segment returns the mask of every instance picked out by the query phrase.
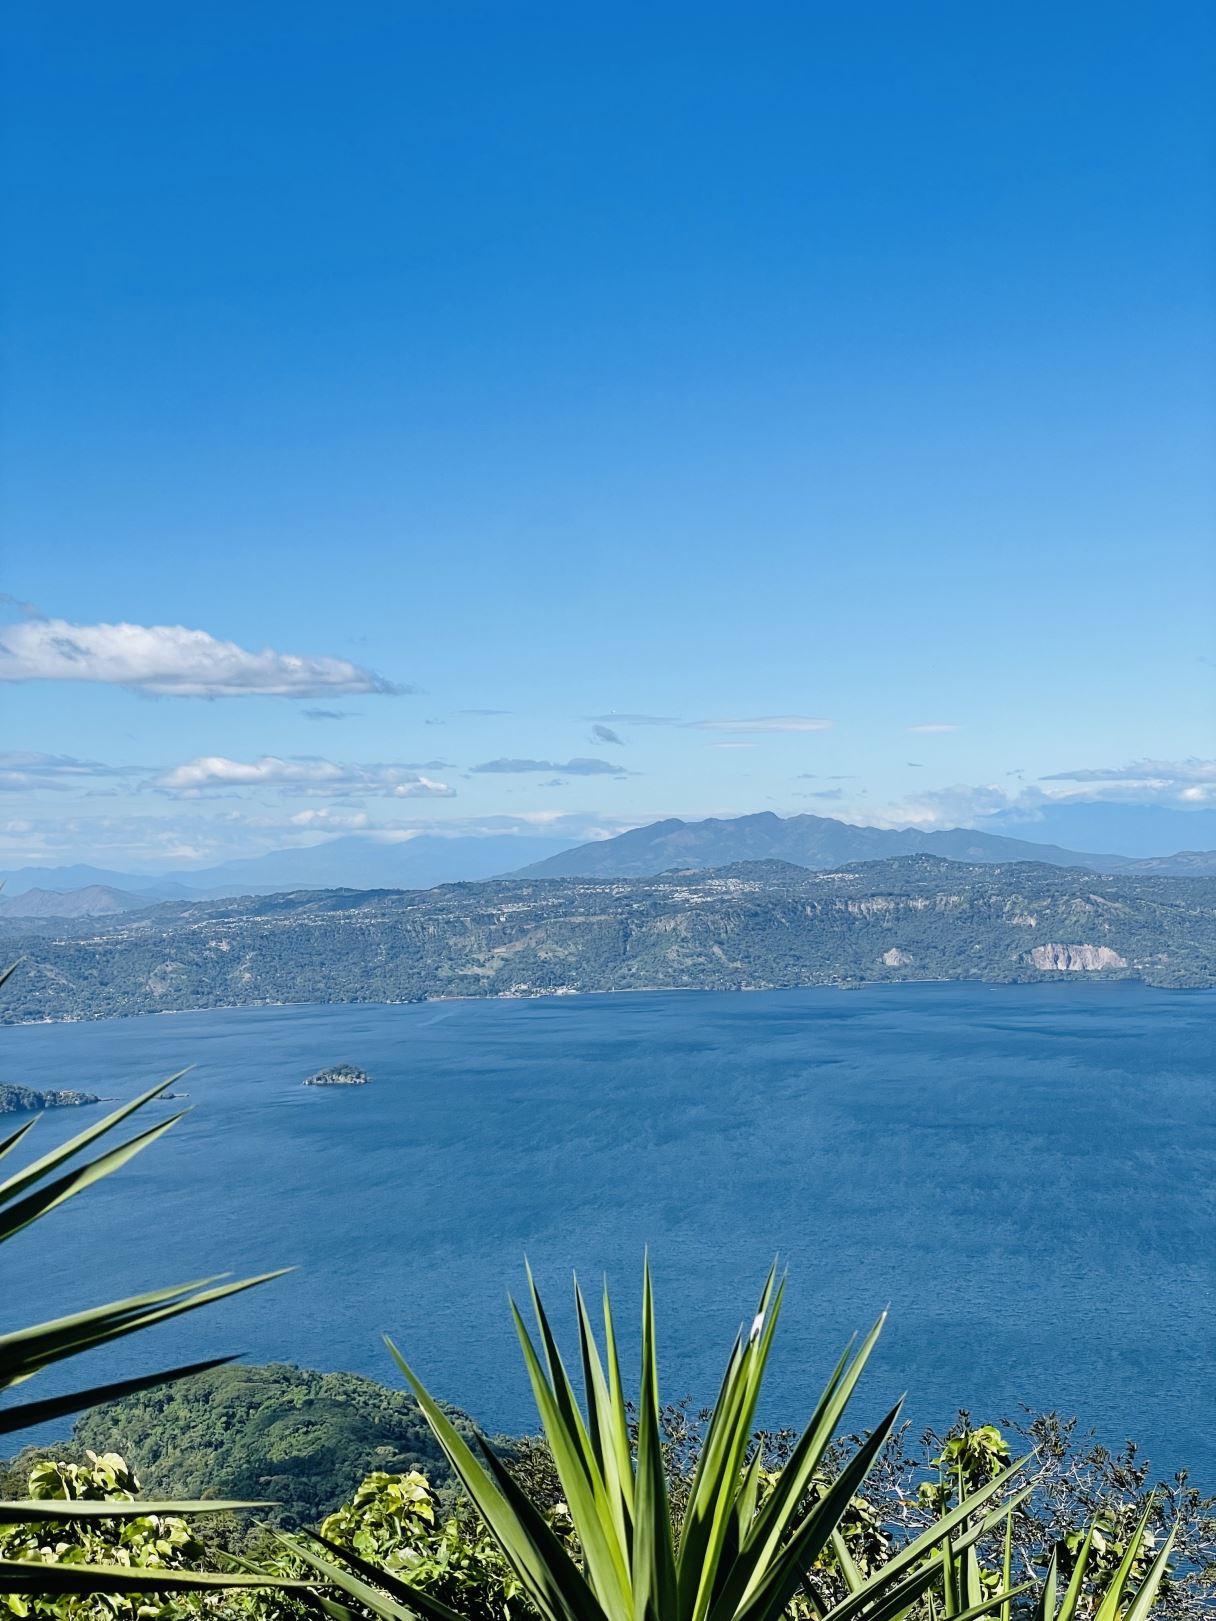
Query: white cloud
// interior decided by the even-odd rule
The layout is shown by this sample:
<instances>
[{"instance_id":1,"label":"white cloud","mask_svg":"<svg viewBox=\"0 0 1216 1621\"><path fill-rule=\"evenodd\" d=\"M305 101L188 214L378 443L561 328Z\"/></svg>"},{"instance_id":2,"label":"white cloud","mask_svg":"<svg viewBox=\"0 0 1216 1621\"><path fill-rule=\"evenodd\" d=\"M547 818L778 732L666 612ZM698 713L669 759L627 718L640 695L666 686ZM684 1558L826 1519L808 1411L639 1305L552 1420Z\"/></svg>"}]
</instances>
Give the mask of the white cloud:
<instances>
[{"instance_id":1,"label":"white cloud","mask_svg":"<svg viewBox=\"0 0 1216 1621\"><path fill-rule=\"evenodd\" d=\"M830 729L833 724L832 720L798 715L785 715L730 719L711 719L685 723L694 729L729 732L772 733L800 733L817 732Z\"/></svg>"},{"instance_id":2,"label":"white cloud","mask_svg":"<svg viewBox=\"0 0 1216 1621\"><path fill-rule=\"evenodd\" d=\"M255 695L304 698L345 693L399 693L410 689L395 685L373 672L343 659L286 654L267 649L257 653L204 632L179 626L144 626L127 623L76 625L60 619L36 619L0 627L0 681L73 681L119 685L148 695L210 698Z\"/></svg>"},{"instance_id":3,"label":"white cloud","mask_svg":"<svg viewBox=\"0 0 1216 1621\"><path fill-rule=\"evenodd\" d=\"M960 730L959 724L951 723L942 723L927 723L912 725L906 728L907 732L917 734L950 733Z\"/></svg>"},{"instance_id":4,"label":"white cloud","mask_svg":"<svg viewBox=\"0 0 1216 1621\"><path fill-rule=\"evenodd\" d=\"M287 793L345 797L371 795L399 798L455 797L455 790L445 783L420 773L420 767L400 764L342 764L319 758L282 758L268 755L254 761L240 761L220 756L203 756L176 767L155 779L154 786L167 793L190 798L209 791L249 788L275 788Z\"/></svg>"},{"instance_id":5,"label":"white cloud","mask_svg":"<svg viewBox=\"0 0 1216 1621\"><path fill-rule=\"evenodd\" d=\"M291 827L313 831L335 831L348 832L365 830L369 825L370 819L366 812L338 811L330 807L306 809L291 815L288 820Z\"/></svg>"},{"instance_id":6,"label":"white cloud","mask_svg":"<svg viewBox=\"0 0 1216 1621\"><path fill-rule=\"evenodd\" d=\"M1216 806L1216 761L1194 759L1178 762L1144 760L1116 768L1088 768L1051 774L1036 783L1012 790L1003 784L955 785L925 791L849 820L862 820L883 826L934 828L983 825L988 818L999 818L1005 830L1040 819L1051 807L1072 803L1109 803L1163 806L1183 810Z\"/></svg>"}]
</instances>

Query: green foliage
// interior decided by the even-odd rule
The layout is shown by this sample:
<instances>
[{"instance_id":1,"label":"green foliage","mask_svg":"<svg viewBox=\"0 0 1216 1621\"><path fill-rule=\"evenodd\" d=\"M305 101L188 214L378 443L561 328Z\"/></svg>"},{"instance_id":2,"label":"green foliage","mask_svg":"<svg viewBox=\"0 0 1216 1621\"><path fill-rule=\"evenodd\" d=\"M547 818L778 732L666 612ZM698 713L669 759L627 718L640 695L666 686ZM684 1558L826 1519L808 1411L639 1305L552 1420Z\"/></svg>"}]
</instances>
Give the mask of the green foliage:
<instances>
[{"instance_id":1,"label":"green foliage","mask_svg":"<svg viewBox=\"0 0 1216 1621\"><path fill-rule=\"evenodd\" d=\"M180 1571L192 1568L204 1548L185 1518L151 1513L145 1510L135 1517L76 1519L0 1524L0 1558L52 1565L127 1567L148 1571ZM187 1601L153 1594L117 1593L58 1593L51 1590L40 1593L0 1592L0 1613L58 1621L168 1621L186 1613ZM49 1460L35 1464L28 1474L28 1499L34 1503L134 1503L140 1485L120 1454L87 1452L83 1465Z\"/></svg>"},{"instance_id":2,"label":"green foliage","mask_svg":"<svg viewBox=\"0 0 1216 1621\"><path fill-rule=\"evenodd\" d=\"M403 1476L373 1472L361 1483L352 1501L327 1518L320 1527L320 1538L338 1549L347 1550L454 1609L469 1621L506 1621L526 1609L520 1584L495 1542L478 1521L442 1513L426 1478L416 1471Z\"/></svg>"},{"instance_id":3,"label":"green foliage","mask_svg":"<svg viewBox=\"0 0 1216 1621\"><path fill-rule=\"evenodd\" d=\"M353 1482L374 1471L400 1475L419 1469L440 1487L451 1479L448 1461L412 1396L353 1374L316 1372L279 1364L260 1366L236 1364L211 1370L185 1383L152 1389L99 1408L76 1421L76 1443L98 1449L114 1447L133 1459L142 1476L169 1494L203 1497L213 1494L274 1498L273 1521L287 1526L313 1525L340 1505ZM451 1408L451 1421L470 1438L474 1432L469 1418Z\"/></svg>"}]
</instances>

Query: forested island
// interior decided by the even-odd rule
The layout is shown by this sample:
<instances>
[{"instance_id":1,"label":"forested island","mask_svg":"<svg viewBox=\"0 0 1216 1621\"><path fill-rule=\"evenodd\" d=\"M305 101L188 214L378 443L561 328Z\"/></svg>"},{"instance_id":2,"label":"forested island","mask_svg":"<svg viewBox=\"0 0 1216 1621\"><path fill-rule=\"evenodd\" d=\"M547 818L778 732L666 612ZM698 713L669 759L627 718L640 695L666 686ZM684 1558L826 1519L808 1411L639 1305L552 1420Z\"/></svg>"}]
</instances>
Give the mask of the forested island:
<instances>
[{"instance_id":1,"label":"forested island","mask_svg":"<svg viewBox=\"0 0 1216 1621\"><path fill-rule=\"evenodd\" d=\"M646 989L748 989L921 980L1047 982L1069 975L1135 979L1160 987L1216 986L1216 879L1096 873L1035 863L973 864L915 855L825 873L769 861L641 879L512 879L449 885L428 891L333 890L161 904L123 917L22 933L9 924L5 950L24 959L23 974L6 991L2 1016L9 1021L103 1017L224 1006L314 1002L396 1002L441 997L525 996Z\"/></svg>"},{"instance_id":2,"label":"forested island","mask_svg":"<svg viewBox=\"0 0 1216 1621\"><path fill-rule=\"evenodd\" d=\"M34 1113L52 1109L97 1104L100 1100L97 1095L68 1089L38 1090L8 1083L0 1083L0 1114L21 1113L25 1112Z\"/></svg>"}]
</instances>

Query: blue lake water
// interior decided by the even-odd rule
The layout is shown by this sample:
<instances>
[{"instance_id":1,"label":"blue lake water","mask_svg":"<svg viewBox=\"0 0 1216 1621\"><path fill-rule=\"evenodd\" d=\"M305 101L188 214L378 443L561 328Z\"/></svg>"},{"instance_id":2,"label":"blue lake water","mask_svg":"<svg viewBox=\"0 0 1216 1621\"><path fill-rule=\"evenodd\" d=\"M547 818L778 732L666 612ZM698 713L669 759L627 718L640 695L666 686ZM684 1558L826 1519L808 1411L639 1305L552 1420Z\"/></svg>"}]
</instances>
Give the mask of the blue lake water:
<instances>
[{"instance_id":1,"label":"blue lake water","mask_svg":"<svg viewBox=\"0 0 1216 1621\"><path fill-rule=\"evenodd\" d=\"M729 1342L775 1251L790 1265L790 1290L764 1418L773 1424L803 1419L845 1338L890 1304L891 1322L857 1398L856 1422L872 1420L905 1388L914 1421L945 1425L958 1405L997 1419L1025 1404L1077 1413L1110 1443L1134 1436L1163 1473L1184 1465L1216 1489L1216 1454L1208 1404L1216 1363L1216 997L1070 982L1041 988L934 985L744 994L637 994L532 1001L258 1009L0 1030L0 1078L37 1087L74 1085L124 1099L188 1062L191 1114L131 1166L3 1249L2 1328L126 1291L221 1271L297 1266L291 1277L92 1358L94 1377L226 1351L394 1378L379 1335L390 1331L437 1394L465 1406L490 1429L530 1429L532 1409L504 1302L527 1253L565 1328L570 1269L594 1285L605 1271L632 1322L644 1245L650 1244L659 1295L664 1394L711 1398ZM375 1084L361 1089L304 1089L300 1081L319 1066L347 1060L367 1068ZM77 1130L95 1110L49 1115L37 1129L44 1143Z\"/></svg>"}]
</instances>

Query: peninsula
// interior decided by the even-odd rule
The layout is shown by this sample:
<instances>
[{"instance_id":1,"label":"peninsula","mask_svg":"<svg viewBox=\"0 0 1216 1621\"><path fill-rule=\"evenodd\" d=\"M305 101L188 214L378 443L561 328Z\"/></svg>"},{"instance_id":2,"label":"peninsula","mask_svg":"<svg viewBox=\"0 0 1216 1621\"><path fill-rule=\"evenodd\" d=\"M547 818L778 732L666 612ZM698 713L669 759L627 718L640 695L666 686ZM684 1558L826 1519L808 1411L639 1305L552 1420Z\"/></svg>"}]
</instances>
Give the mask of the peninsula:
<instances>
[{"instance_id":1,"label":"peninsula","mask_svg":"<svg viewBox=\"0 0 1216 1621\"><path fill-rule=\"evenodd\" d=\"M0 1114L38 1112L48 1109L96 1104L100 1101L99 1096L79 1091L59 1089L42 1091L6 1083L0 1083Z\"/></svg>"}]
</instances>

